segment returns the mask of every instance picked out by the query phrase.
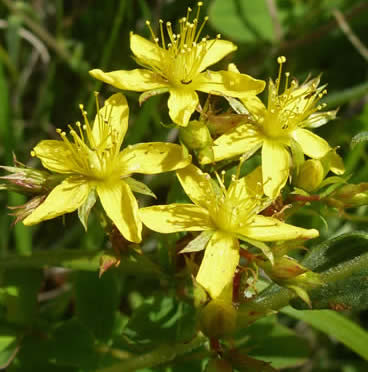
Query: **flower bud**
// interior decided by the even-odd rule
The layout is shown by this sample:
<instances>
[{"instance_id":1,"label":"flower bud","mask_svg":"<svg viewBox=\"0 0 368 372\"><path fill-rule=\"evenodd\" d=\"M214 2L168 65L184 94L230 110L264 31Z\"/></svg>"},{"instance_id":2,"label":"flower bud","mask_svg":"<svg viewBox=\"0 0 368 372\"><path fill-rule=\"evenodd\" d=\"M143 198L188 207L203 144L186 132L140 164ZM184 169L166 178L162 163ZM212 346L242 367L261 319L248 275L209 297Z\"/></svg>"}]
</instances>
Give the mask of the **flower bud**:
<instances>
[{"instance_id":1,"label":"flower bud","mask_svg":"<svg viewBox=\"0 0 368 372\"><path fill-rule=\"evenodd\" d=\"M308 269L304 267L300 264L294 259L290 257L286 256L281 256L283 257L276 258L273 265L268 261L261 261L258 263L260 267L262 267L266 274L270 276L274 281L285 280L296 277L308 271Z\"/></svg>"},{"instance_id":2,"label":"flower bud","mask_svg":"<svg viewBox=\"0 0 368 372\"><path fill-rule=\"evenodd\" d=\"M323 166L320 160L314 159L309 159L302 164L295 182L295 186L296 186L308 192L311 192L317 189L323 180L325 175L325 171Z\"/></svg>"},{"instance_id":3,"label":"flower bud","mask_svg":"<svg viewBox=\"0 0 368 372\"><path fill-rule=\"evenodd\" d=\"M190 149L195 151L200 163L210 163L214 161L214 157L212 147L212 138L208 128L203 121L190 121L188 126L180 128L180 138L185 145Z\"/></svg>"},{"instance_id":4,"label":"flower bud","mask_svg":"<svg viewBox=\"0 0 368 372\"><path fill-rule=\"evenodd\" d=\"M344 208L358 207L368 204L368 182L364 182L359 184L348 184L342 187L330 195L329 201L333 204L333 200L337 206L340 206Z\"/></svg>"},{"instance_id":5,"label":"flower bud","mask_svg":"<svg viewBox=\"0 0 368 372\"><path fill-rule=\"evenodd\" d=\"M22 167L16 167L0 166L3 169L9 173L8 175L0 177L0 180L4 181L4 183L0 184L0 188L21 193L32 194L40 194L44 191L47 180L51 173L30 168Z\"/></svg>"},{"instance_id":6,"label":"flower bud","mask_svg":"<svg viewBox=\"0 0 368 372\"><path fill-rule=\"evenodd\" d=\"M212 138L208 129L204 122L196 120L189 122L187 126L180 128L180 138L187 147L193 150L200 150L212 145Z\"/></svg>"},{"instance_id":7,"label":"flower bud","mask_svg":"<svg viewBox=\"0 0 368 372\"><path fill-rule=\"evenodd\" d=\"M99 277L100 279L105 272L113 267L118 267L120 264L120 257L119 259L116 255L109 253L104 253L100 258L100 266L99 273Z\"/></svg>"},{"instance_id":8,"label":"flower bud","mask_svg":"<svg viewBox=\"0 0 368 372\"><path fill-rule=\"evenodd\" d=\"M221 300L212 300L200 311L199 317L200 327L203 333L207 335L208 337L218 339L231 334L235 331L237 314L235 309L232 304Z\"/></svg>"},{"instance_id":9,"label":"flower bud","mask_svg":"<svg viewBox=\"0 0 368 372\"><path fill-rule=\"evenodd\" d=\"M20 221L24 220L27 217L45 200L46 196L47 195L37 195L27 202L25 204L16 206L9 206L8 208L14 212L10 213L8 214L16 217L13 223L13 225L14 225Z\"/></svg>"},{"instance_id":10,"label":"flower bud","mask_svg":"<svg viewBox=\"0 0 368 372\"><path fill-rule=\"evenodd\" d=\"M234 370L233 369L230 363L227 361L223 359L213 358L208 363L206 367L205 372L231 372Z\"/></svg>"}]
</instances>

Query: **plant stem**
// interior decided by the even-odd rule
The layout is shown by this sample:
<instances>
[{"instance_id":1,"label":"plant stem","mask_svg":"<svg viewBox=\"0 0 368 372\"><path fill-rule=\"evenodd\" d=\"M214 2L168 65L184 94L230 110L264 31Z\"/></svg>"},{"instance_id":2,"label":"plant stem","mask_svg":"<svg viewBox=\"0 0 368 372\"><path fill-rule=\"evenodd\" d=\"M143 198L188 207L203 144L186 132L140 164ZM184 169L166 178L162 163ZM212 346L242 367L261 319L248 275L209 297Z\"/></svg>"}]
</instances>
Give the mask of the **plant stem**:
<instances>
[{"instance_id":1,"label":"plant stem","mask_svg":"<svg viewBox=\"0 0 368 372\"><path fill-rule=\"evenodd\" d=\"M100 259L106 253L100 250L76 250L58 249L60 250L49 252L51 251L36 252L29 256L15 255L7 255L0 260L0 268L12 269L25 268L37 268L57 266L75 270L98 271L100 266ZM127 257L122 256L119 268L125 273L139 275L157 276L162 277L164 275L156 265L147 258L134 252Z\"/></svg>"},{"instance_id":2,"label":"plant stem","mask_svg":"<svg viewBox=\"0 0 368 372\"><path fill-rule=\"evenodd\" d=\"M130 359L106 368L100 370L97 372L133 372L139 369L156 366L161 364L170 362L177 357L192 351L193 350L202 346L207 340L207 338L201 335L200 335L188 343L184 343L173 345L161 345L156 349L152 351L147 353Z\"/></svg>"}]
</instances>

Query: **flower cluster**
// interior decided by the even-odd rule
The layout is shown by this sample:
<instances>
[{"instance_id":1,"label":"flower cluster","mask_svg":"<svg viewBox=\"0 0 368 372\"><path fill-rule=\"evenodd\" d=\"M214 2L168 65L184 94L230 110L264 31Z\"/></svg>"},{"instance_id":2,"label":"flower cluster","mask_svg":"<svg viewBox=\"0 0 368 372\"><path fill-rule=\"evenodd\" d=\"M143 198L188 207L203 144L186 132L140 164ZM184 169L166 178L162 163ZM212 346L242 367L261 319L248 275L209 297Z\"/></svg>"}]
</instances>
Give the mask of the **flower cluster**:
<instances>
[{"instance_id":1,"label":"flower cluster","mask_svg":"<svg viewBox=\"0 0 368 372\"><path fill-rule=\"evenodd\" d=\"M127 241L139 244L142 240L142 224L159 233L188 232L189 242L180 253L186 255L189 261L202 258L199 265L191 265L191 271L197 282L213 300L231 304L234 300L233 280L235 272L239 269L257 279L260 268L274 281L293 290L309 304L307 289L321 283L319 277L290 257L287 252L301 246L304 240L317 237L319 231L295 226L284 221L292 213L286 213L293 201L309 202L316 199L311 193L319 191L324 185L338 183L338 177L327 177L329 171L340 177L344 172L343 162L334 148L312 131L336 117L337 110L323 111L325 105L317 102L326 94L326 85L320 86L320 77L309 79L300 84L287 73L283 74L284 57L278 57L279 72L275 81L269 79L267 103L263 103L257 95L265 89L265 82L239 72L236 66L230 63L226 70L214 71L207 69L237 49L233 42L222 40L219 34L213 39L202 35L207 18L200 22L201 1L193 17L191 8L177 25L160 20L158 36L147 20L152 37L152 42L131 32L130 47L135 59L142 68L107 72L97 69L90 71L91 76L119 89L141 92L140 104L155 94L169 93L168 114L179 130L181 144L152 142L136 144L121 149L128 126L129 107L123 93L117 93L108 98L101 109L96 93L97 114L93 122L89 121L86 111L81 107L83 121L69 127L69 133L57 128L60 140L43 140L32 150L32 156L39 158L47 172L22 172L22 183L15 168L7 168L15 175L6 179L21 187L27 174L42 175L42 184L52 185L46 188L35 185L34 193L43 194L39 203L29 205L22 219L25 225L32 225L76 210L86 228L88 215L98 198L107 219ZM157 174L175 170L179 182L192 203L178 203L140 208L133 193L153 194L147 185L133 178L134 174ZM224 114L212 113L210 98L214 94L229 101L232 110ZM243 166L258 151L261 155L261 164L248 174L243 174ZM197 92L207 93L207 99L202 106ZM230 172L221 171L226 166ZM53 183L46 183L53 176Z\"/></svg>"}]
</instances>

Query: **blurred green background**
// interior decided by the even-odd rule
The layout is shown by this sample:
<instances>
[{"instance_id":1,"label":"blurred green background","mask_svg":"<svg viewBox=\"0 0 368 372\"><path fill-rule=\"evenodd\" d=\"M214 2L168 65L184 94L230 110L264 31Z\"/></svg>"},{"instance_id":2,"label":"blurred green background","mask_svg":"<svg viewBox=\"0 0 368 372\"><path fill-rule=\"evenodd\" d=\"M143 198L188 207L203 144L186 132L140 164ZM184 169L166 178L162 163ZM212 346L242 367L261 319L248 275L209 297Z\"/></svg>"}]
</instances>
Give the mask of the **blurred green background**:
<instances>
[{"instance_id":1,"label":"blurred green background","mask_svg":"<svg viewBox=\"0 0 368 372\"><path fill-rule=\"evenodd\" d=\"M145 22L148 18L156 27L160 18L173 21L183 16L188 6L195 7L195 2L183 0L72 0L36 0L22 1L0 0L0 164L11 165L14 152L18 160L29 165L38 166L37 160L29 157L30 150L38 141L48 138L57 138L55 130L80 119L79 103L84 103L92 117L95 111L93 91L98 90L104 98L114 92L114 88L100 84L88 75L88 69L101 68L106 71L136 68L129 47L129 31L150 37ZM287 70L300 81L311 75L322 73L322 83L328 83L328 95L325 101L331 109L340 106L339 118L317 131L333 146L339 146L352 182L368 181L368 167L366 147L363 143L351 148L350 139L359 132L368 130L368 1L354 0L206 0L202 12L210 17L203 34L213 36L220 32L224 39L231 40L238 45L238 51L214 67L226 69L229 62L235 62L240 71L261 79L275 78L277 73L276 57L284 54L287 58ZM48 222L33 228L26 228L21 224L11 227L12 217L8 217L6 206L22 204L26 201L25 196L3 192L0 195L0 255L4 257L11 253L30 254L32 250L55 250L65 248L81 248L91 250L102 247L104 239L103 231L94 220L90 221L92 227L86 235L74 215ZM311 359L300 370L305 372L318 370L351 372L365 370L366 364L351 352L327 336L313 331L305 325L285 318L283 322L294 327L309 343ZM138 107L138 93L126 92L131 111L130 126L126 143L172 140L176 135L176 131L161 125L169 123L166 107L167 97L157 95ZM359 229L366 229L368 217L363 206L341 218L336 215L328 219L329 231L319 216L299 216L299 223L321 229L322 238ZM174 175L145 178L161 201L165 203L167 193L171 199L175 199L171 185L176 183ZM368 326L367 314L349 314L364 326Z\"/></svg>"}]
</instances>

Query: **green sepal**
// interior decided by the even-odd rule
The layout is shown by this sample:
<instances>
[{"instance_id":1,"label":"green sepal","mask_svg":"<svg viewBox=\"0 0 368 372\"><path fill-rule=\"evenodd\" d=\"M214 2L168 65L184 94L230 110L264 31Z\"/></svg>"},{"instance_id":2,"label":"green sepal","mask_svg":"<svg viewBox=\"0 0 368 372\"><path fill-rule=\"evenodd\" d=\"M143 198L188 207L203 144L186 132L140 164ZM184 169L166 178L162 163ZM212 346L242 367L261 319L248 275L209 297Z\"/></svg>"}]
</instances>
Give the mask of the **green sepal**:
<instances>
[{"instance_id":1,"label":"green sepal","mask_svg":"<svg viewBox=\"0 0 368 372\"><path fill-rule=\"evenodd\" d=\"M139 181L138 181L131 177L126 177L128 178L124 178L124 182L128 184L132 191L137 193L153 197L153 198L157 199L156 195L155 195L149 187L145 184Z\"/></svg>"},{"instance_id":2,"label":"green sepal","mask_svg":"<svg viewBox=\"0 0 368 372\"><path fill-rule=\"evenodd\" d=\"M159 89L155 89L144 92L139 96L139 105L141 105L150 98L156 95L160 95L161 94L166 93L169 91L168 88L157 88Z\"/></svg>"},{"instance_id":3,"label":"green sepal","mask_svg":"<svg viewBox=\"0 0 368 372\"><path fill-rule=\"evenodd\" d=\"M88 225L88 218L91 211L95 204L97 199L97 195L95 189L91 189L86 200L78 209L78 215L79 219L83 226L85 230L86 231L87 231Z\"/></svg>"},{"instance_id":4,"label":"green sepal","mask_svg":"<svg viewBox=\"0 0 368 372\"><path fill-rule=\"evenodd\" d=\"M186 247L179 252L181 254L185 253L198 252L205 249L206 246L208 242L214 233L214 231L211 231L207 230L209 231L204 231L202 232L195 238L186 245Z\"/></svg>"}]
</instances>

